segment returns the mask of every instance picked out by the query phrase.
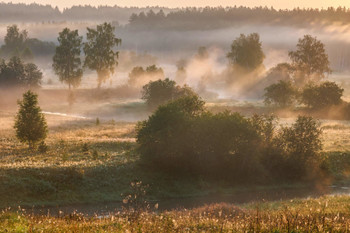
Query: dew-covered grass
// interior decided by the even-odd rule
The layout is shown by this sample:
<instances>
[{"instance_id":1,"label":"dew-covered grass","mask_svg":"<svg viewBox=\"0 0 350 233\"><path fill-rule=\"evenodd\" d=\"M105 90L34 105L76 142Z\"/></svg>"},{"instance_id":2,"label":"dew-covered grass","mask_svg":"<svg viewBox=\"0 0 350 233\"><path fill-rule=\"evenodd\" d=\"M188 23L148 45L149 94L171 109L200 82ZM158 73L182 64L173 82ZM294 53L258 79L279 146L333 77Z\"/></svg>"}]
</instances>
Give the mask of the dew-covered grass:
<instances>
[{"instance_id":1,"label":"dew-covered grass","mask_svg":"<svg viewBox=\"0 0 350 233\"><path fill-rule=\"evenodd\" d=\"M51 205L77 203L92 203L114 201L121 201L121 194L128 190L130 182L136 179L150 185L149 197L153 199L170 198L204 195L222 190L226 191L232 189L229 185L218 182L209 182L190 177L181 178L169 176L151 170L140 162L140 157L136 150L135 129L136 122L119 122L108 119L100 119L100 124L96 126L96 119L84 119L75 117L47 114L46 118L49 126L49 132L46 142L48 148L47 152L29 151L27 145L21 143L16 139L13 127L14 119L14 112L0 112L0 207L14 206ZM350 143L349 124L344 121L322 121L324 150L329 161L327 164L332 172L333 181L342 182L350 176ZM281 124L286 123L281 119Z\"/></svg>"},{"instance_id":2,"label":"dew-covered grass","mask_svg":"<svg viewBox=\"0 0 350 233\"><path fill-rule=\"evenodd\" d=\"M220 204L208 205L190 210L182 209L165 212L142 212L135 216L135 215L129 212L117 212L111 213L105 216L87 216L77 213L66 215L63 214L57 217L32 215L24 212L20 209L11 209L3 211L0 215L0 231L3 232L348 232L350 225L350 196L325 196L317 199L295 199L290 201L278 202L252 203L240 206L225 204Z\"/></svg>"}]
</instances>

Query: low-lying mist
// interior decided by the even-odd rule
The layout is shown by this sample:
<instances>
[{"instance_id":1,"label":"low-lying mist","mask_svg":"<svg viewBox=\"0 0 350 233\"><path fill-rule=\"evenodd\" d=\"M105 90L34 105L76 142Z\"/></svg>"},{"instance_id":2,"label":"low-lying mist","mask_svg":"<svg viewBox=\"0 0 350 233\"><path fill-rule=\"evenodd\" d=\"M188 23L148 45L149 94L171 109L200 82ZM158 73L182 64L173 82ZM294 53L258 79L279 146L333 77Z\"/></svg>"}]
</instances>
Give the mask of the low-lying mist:
<instances>
[{"instance_id":1,"label":"low-lying mist","mask_svg":"<svg viewBox=\"0 0 350 233\"><path fill-rule=\"evenodd\" d=\"M35 57L34 61L43 72L42 92L47 93L39 98L43 104L52 110L73 111L80 111L92 115L92 111L99 111L97 105L110 106L118 105L118 101L140 102L142 86L152 80L157 80L158 76L147 75L133 83L130 79L130 73L134 67L147 67L155 65L164 71L164 78L169 78L176 81L180 85L188 85L203 98L217 103L221 98L232 102L228 104L236 104L236 100L243 102L248 101L254 104L261 104L265 86L270 85L272 81L266 78L270 68L280 63L289 62L288 51L294 50L299 38L306 34L314 35L325 44L333 72L327 79L338 82L345 89L344 100L348 100L350 84L347 80L350 64L350 42L349 38L350 26L336 23L330 24L314 23L307 27L285 26L263 24L259 25L247 24L228 28L201 30L148 30L135 30L125 26L117 26L115 33L117 37L122 39L118 61L119 65L109 81L103 84L101 91L91 91L95 93L88 98L82 93L97 87L97 73L85 68L80 88L76 90L77 102L69 108L67 100L67 86L59 82L52 69L52 57ZM230 71L227 55L232 41L242 33L247 34L254 32L258 33L262 42L262 47L265 54L263 66L248 75ZM57 44L58 33L65 27L79 30L79 34L85 37L87 27L93 27L98 23L86 22L36 23L27 23L17 24L21 30L27 30L30 37L53 42ZM1 106L16 106L16 100L20 98L20 94L14 94L10 91L2 91L2 97ZM7 24L1 24L0 29L0 38L5 38ZM200 48L205 49L206 55L200 54ZM96 105L95 110L91 109L91 101ZM60 107L54 108L55 103Z\"/></svg>"}]
</instances>

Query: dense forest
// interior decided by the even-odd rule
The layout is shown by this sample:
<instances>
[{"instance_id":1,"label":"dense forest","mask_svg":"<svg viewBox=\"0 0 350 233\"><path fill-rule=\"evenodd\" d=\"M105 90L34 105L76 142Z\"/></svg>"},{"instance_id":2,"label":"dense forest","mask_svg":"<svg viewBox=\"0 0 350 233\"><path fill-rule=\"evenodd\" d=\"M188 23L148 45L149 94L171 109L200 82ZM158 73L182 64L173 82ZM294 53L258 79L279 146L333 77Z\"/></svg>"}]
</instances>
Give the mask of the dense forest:
<instances>
[{"instance_id":1,"label":"dense forest","mask_svg":"<svg viewBox=\"0 0 350 233\"><path fill-rule=\"evenodd\" d=\"M0 22L6 23L9 22L13 23L18 22L44 22L51 21L49 22L60 21L95 21L99 22L106 21L118 21L122 23L126 23L132 13L138 13L142 11L154 10L157 11L161 8L157 7L141 8L134 7L128 8L124 8L116 6L101 6L97 7L87 6L74 6L70 8L66 8L61 11L56 7L50 5L30 4L22 4L6 3L0 2ZM170 9L163 9L164 11L169 13Z\"/></svg>"},{"instance_id":2,"label":"dense forest","mask_svg":"<svg viewBox=\"0 0 350 233\"><path fill-rule=\"evenodd\" d=\"M171 12L167 14L162 11L156 13L152 11L139 13L138 15L134 13L130 18L130 25L143 27L146 25L153 28L170 29L186 29L190 30L197 29L209 29L229 27L243 24L244 23L263 23L267 24L284 25L307 26L311 23L332 23L337 22L348 23L350 20L350 13L349 9L338 7L340 8L335 8L331 7L327 9L302 9L298 8L291 10L277 10L273 8L263 7L257 7L253 8L245 7L238 7L236 6L227 8L219 7L191 8L187 8Z\"/></svg>"},{"instance_id":3,"label":"dense forest","mask_svg":"<svg viewBox=\"0 0 350 233\"><path fill-rule=\"evenodd\" d=\"M148 7L144 8L132 7L106 6L101 6L95 7L87 5L83 6L74 6L70 8L66 8L61 11L56 7L49 5L29 4L0 3L0 22L26 22L30 21L39 22L48 21L52 22L57 21L117 21L122 24L130 23L131 26L148 25L152 27L171 29L177 28L186 29L209 29L233 26L241 23L256 22L262 23L307 25L311 22L317 22L328 23L339 22L346 23L350 22L350 10L344 7L321 9L302 9L298 8L291 10L277 10L273 8L263 7L258 7L252 8L239 6L228 7L182 8L173 9L161 7Z\"/></svg>"}]
</instances>

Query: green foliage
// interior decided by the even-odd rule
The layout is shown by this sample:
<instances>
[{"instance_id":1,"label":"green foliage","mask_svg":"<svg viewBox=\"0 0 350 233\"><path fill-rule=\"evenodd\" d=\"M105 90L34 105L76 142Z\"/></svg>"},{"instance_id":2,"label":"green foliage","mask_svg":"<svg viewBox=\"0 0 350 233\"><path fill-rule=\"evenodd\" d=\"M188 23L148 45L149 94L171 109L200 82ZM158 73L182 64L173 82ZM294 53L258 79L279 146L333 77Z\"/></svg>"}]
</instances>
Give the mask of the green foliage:
<instances>
[{"instance_id":1,"label":"green foliage","mask_svg":"<svg viewBox=\"0 0 350 233\"><path fill-rule=\"evenodd\" d=\"M285 107L292 106L295 101L297 93L291 82L284 81L280 80L277 84L273 84L265 88L265 95L264 93L265 101L264 99L265 104L271 105L271 104L275 105L279 107Z\"/></svg>"},{"instance_id":2,"label":"green foliage","mask_svg":"<svg viewBox=\"0 0 350 233\"><path fill-rule=\"evenodd\" d=\"M44 116L41 112L41 110L38 104L37 95L31 91L27 91L27 92L23 94L23 101L18 101L19 109L16 115L15 119L15 123L14 127L16 131L16 136L20 141L24 143L28 143L30 149L34 148L37 142L42 141L46 138L48 130L47 129L47 124Z\"/></svg>"},{"instance_id":3,"label":"green foliage","mask_svg":"<svg viewBox=\"0 0 350 233\"><path fill-rule=\"evenodd\" d=\"M43 141L39 144L38 149L38 151L41 153L46 153L48 151L48 147L46 143Z\"/></svg>"},{"instance_id":4,"label":"green foliage","mask_svg":"<svg viewBox=\"0 0 350 233\"><path fill-rule=\"evenodd\" d=\"M87 41L84 45L84 52L86 56L85 60L84 65L85 66L92 70L96 70L98 77L98 87L100 87L102 82L105 82L114 72L114 70L118 63L117 60L119 52L112 50L116 47L121 44L121 39L115 37L114 33L115 27L108 23L102 23L104 24L97 25L97 29L87 28Z\"/></svg>"},{"instance_id":5,"label":"green foliage","mask_svg":"<svg viewBox=\"0 0 350 233\"><path fill-rule=\"evenodd\" d=\"M326 53L324 44L315 37L313 37L310 35L305 35L303 38L299 39L297 46L297 50L289 52L289 56L292 61L292 66L294 66L297 71L301 72L301 78L303 78L302 82L313 80L318 80L322 78L327 74L331 73L330 64L328 59L328 55ZM308 80L303 80L305 75Z\"/></svg>"},{"instance_id":6,"label":"green foliage","mask_svg":"<svg viewBox=\"0 0 350 233\"><path fill-rule=\"evenodd\" d=\"M232 113L227 111L215 114L208 112L204 109L204 102L194 96L188 96L168 103L159 107L147 121L140 122L137 127L137 140L140 152L144 161L159 170L177 175L192 174L206 178L224 179L233 182L264 182L269 179L275 180L288 179L302 179L308 172L307 168L310 168L310 172L314 172L311 168L319 166L318 156L321 149L321 133L318 123L311 118L305 117L299 117L291 127L282 127L282 129L276 127L276 119L272 116L260 116L256 115L249 118L243 116L238 113Z\"/></svg>"},{"instance_id":7,"label":"green foliage","mask_svg":"<svg viewBox=\"0 0 350 233\"><path fill-rule=\"evenodd\" d=\"M228 58L231 64L240 66L248 71L251 71L262 65L264 60L265 56L262 50L262 45L260 41L260 37L258 33L254 33L247 35L241 34L238 38L234 40L231 46L231 51L227 55Z\"/></svg>"},{"instance_id":8,"label":"green foliage","mask_svg":"<svg viewBox=\"0 0 350 233\"><path fill-rule=\"evenodd\" d=\"M320 123L312 118L311 117L299 116L294 124L290 127L283 127L277 139L276 139L278 147L284 151L286 161L288 166L285 167L286 170L285 175L290 176L288 177L296 180L301 178L307 174L309 170L317 169L320 161L320 153L322 149L322 143L321 139L322 131L320 128Z\"/></svg>"},{"instance_id":9,"label":"green foliage","mask_svg":"<svg viewBox=\"0 0 350 233\"><path fill-rule=\"evenodd\" d=\"M28 38L28 34L26 30L20 31L17 25L12 25L7 27L7 33L4 39L5 44L0 47L0 52L3 57L8 58L15 56L19 57L24 60L32 60L34 56L41 56L50 55L54 52L55 48L55 44L52 42L46 42L39 40L35 38Z\"/></svg>"},{"instance_id":10,"label":"green foliage","mask_svg":"<svg viewBox=\"0 0 350 233\"><path fill-rule=\"evenodd\" d=\"M176 86L176 82L167 78L167 79L164 80L150 81L147 85L143 86L142 95L142 99L146 101L147 104L150 109L154 109L160 105L165 103L171 100L174 100L184 96L187 96L196 95L196 94L192 89L187 86L181 87L177 85Z\"/></svg>"},{"instance_id":11,"label":"green foliage","mask_svg":"<svg viewBox=\"0 0 350 233\"><path fill-rule=\"evenodd\" d=\"M281 80L286 82L290 82L292 79L292 75L294 71L294 68L288 63L280 63L273 67L271 68L268 73L265 79L269 81L269 83L276 83L280 81Z\"/></svg>"},{"instance_id":12,"label":"green foliage","mask_svg":"<svg viewBox=\"0 0 350 233\"><path fill-rule=\"evenodd\" d=\"M36 88L40 87L42 79L43 74L42 73L35 64L31 63L25 63L18 57L12 57L7 63L3 60L0 60L0 86L9 87L20 86L28 88Z\"/></svg>"},{"instance_id":13,"label":"green foliage","mask_svg":"<svg viewBox=\"0 0 350 233\"><path fill-rule=\"evenodd\" d=\"M82 45L82 37L78 35L78 30L72 30L65 28L59 35L58 40L59 44L56 48L55 54L53 57L53 63L52 65L55 72L59 77L60 81L68 84L69 88L73 87L77 87L80 85L81 79L83 72L81 66L80 53Z\"/></svg>"},{"instance_id":14,"label":"green foliage","mask_svg":"<svg viewBox=\"0 0 350 233\"><path fill-rule=\"evenodd\" d=\"M300 102L303 104L307 105L308 107L316 109L320 109L334 105L338 105L342 103L341 97L342 97L344 90L334 82L331 82L327 81L317 86L313 84L308 85L302 90Z\"/></svg>"},{"instance_id":15,"label":"green foliage","mask_svg":"<svg viewBox=\"0 0 350 233\"><path fill-rule=\"evenodd\" d=\"M32 56L38 57L41 56L52 56L55 52L56 44L53 42L42 41L36 38L27 38L27 39L25 42L25 46L29 49L32 54ZM25 50L23 53L23 57L25 54Z\"/></svg>"},{"instance_id":16,"label":"green foliage","mask_svg":"<svg viewBox=\"0 0 350 233\"><path fill-rule=\"evenodd\" d=\"M25 44L26 39L27 41L27 36L28 34L26 30L20 31L17 25L12 25L7 27L7 33L4 39L5 44L1 46L1 52L4 56L8 57L15 56L21 56L23 51L26 49Z\"/></svg>"},{"instance_id":17,"label":"green foliage","mask_svg":"<svg viewBox=\"0 0 350 233\"><path fill-rule=\"evenodd\" d=\"M157 65L154 65L146 67L146 69L140 66L134 67L130 73L129 74L129 79L128 81L129 85L136 86L142 86L151 80L165 79L163 78L165 77L163 69L160 67L155 66Z\"/></svg>"}]
</instances>

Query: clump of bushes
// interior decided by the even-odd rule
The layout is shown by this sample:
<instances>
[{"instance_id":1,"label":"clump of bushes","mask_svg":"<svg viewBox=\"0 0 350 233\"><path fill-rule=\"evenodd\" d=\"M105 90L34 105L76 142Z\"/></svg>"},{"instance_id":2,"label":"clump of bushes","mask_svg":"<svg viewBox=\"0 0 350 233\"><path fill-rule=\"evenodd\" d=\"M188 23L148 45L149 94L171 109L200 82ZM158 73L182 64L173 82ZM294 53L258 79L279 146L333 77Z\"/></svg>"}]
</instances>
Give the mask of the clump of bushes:
<instances>
[{"instance_id":1,"label":"clump of bushes","mask_svg":"<svg viewBox=\"0 0 350 233\"><path fill-rule=\"evenodd\" d=\"M319 110L331 107L332 106L338 106L343 103L341 98L343 95L344 89L339 86L334 82L327 81L317 85L313 83L310 83L299 89L289 81L283 81L281 80L277 83L269 86L265 88L264 100L265 104L270 105L274 105L278 107L288 107L292 106L297 102L305 106L310 109Z\"/></svg>"},{"instance_id":2,"label":"clump of bushes","mask_svg":"<svg viewBox=\"0 0 350 233\"><path fill-rule=\"evenodd\" d=\"M265 95L264 93L265 101L264 99L265 104L269 105L273 104L277 106L282 108L292 106L295 102L297 96L297 92L296 88L294 88L291 82L281 80L277 83L271 85L266 88L265 89Z\"/></svg>"},{"instance_id":3,"label":"clump of bushes","mask_svg":"<svg viewBox=\"0 0 350 233\"><path fill-rule=\"evenodd\" d=\"M167 102L171 100L175 100L183 96L197 95L196 94L192 89L187 86L182 87L178 85L176 85L176 82L167 78L168 79L162 80L160 79L156 81L151 81L147 84L143 86L142 95L142 99L145 100L147 105L148 105L149 109L153 110L157 108L158 106Z\"/></svg>"},{"instance_id":4,"label":"clump of bushes","mask_svg":"<svg viewBox=\"0 0 350 233\"><path fill-rule=\"evenodd\" d=\"M158 108L148 120L141 122L137 125L137 137L138 147L144 161L156 169L175 174L189 174L213 179L223 179L235 182L262 182L273 179L298 180L305 178L319 166L319 153L322 148L320 137L321 133L319 124L313 118L300 116L292 126L288 127L277 128L276 118L269 116L259 116L245 117L240 114L227 111L215 114L207 111L204 106L204 102L197 96L193 95L180 98Z\"/></svg>"},{"instance_id":5,"label":"clump of bushes","mask_svg":"<svg viewBox=\"0 0 350 233\"><path fill-rule=\"evenodd\" d=\"M300 102L311 108L318 109L320 109L334 105L338 105L342 103L341 97L343 96L344 89L343 89L333 82L327 82L329 81L325 82L324 82L319 85L310 84L305 87L302 91L301 96L301 100Z\"/></svg>"}]
</instances>

